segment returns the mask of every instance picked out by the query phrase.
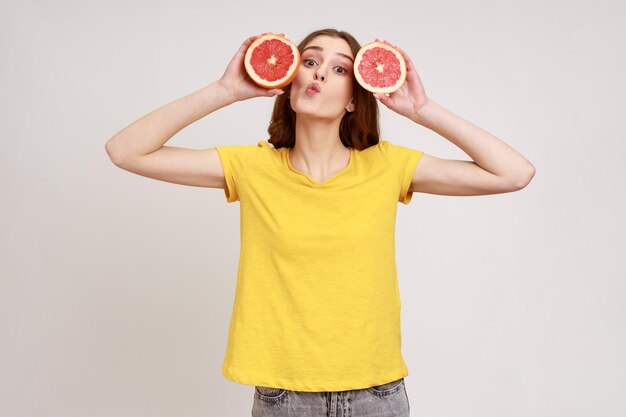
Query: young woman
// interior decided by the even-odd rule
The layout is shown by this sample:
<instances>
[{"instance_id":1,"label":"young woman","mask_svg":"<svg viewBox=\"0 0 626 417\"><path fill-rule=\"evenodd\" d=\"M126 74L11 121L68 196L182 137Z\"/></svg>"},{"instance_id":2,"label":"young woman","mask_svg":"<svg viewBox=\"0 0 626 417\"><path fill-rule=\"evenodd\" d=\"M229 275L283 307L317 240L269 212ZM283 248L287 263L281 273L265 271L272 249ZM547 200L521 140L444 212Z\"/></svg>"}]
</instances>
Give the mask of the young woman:
<instances>
[{"instance_id":1,"label":"young woman","mask_svg":"<svg viewBox=\"0 0 626 417\"><path fill-rule=\"evenodd\" d=\"M397 92L375 98L355 81L352 63L361 45L349 33L327 28L310 34L297 46L303 58L295 80L283 90L266 90L254 85L245 72L242 57L257 35L244 41L220 79L199 90L150 113L112 137L105 148L115 165L139 175L180 184L223 189L228 202L241 201L241 248L236 291L222 373L230 380L255 386L252 416L409 416L409 405L404 384L408 371L401 353L400 306L395 259L395 218L398 201L408 205L414 192L461 196L505 193L523 189L535 175L532 164L501 140L450 112L428 98L411 59L398 46L407 63L407 80ZM196 150L163 145L185 126L227 105L258 96L276 97L269 129L270 138L255 145L235 145ZM441 159L379 138L377 101L412 121L433 130L466 152L474 160L466 161Z\"/></svg>"}]
</instances>

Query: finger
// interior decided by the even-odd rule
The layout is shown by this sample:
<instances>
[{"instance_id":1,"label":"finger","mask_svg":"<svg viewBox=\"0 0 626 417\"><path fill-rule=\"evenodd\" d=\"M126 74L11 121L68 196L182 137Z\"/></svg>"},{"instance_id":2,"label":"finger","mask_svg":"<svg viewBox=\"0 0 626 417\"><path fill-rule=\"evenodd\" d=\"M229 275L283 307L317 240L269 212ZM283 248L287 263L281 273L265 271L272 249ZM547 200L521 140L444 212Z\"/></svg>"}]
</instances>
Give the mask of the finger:
<instances>
[{"instance_id":1,"label":"finger","mask_svg":"<svg viewBox=\"0 0 626 417\"><path fill-rule=\"evenodd\" d=\"M264 90L264 94L263 95L270 97L277 96L284 93L284 90L280 89L271 89L269 90Z\"/></svg>"},{"instance_id":2,"label":"finger","mask_svg":"<svg viewBox=\"0 0 626 417\"><path fill-rule=\"evenodd\" d=\"M380 93L374 93L373 95L377 100L382 102L384 104L388 98L388 96L384 94Z\"/></svg>"},{"instance_id":3,"label":"finger","mask_svg":"<svg viewBox=\"0 0 626 417\"><path fill-rule=\"evenodd\" d=\"M392 44L386 40L381 40L377 39L377 41L385 44L396 49L400 49L397 46Z\"/></svg>"},{"instance_id":4,"label":"finger","mask_svg":"<svg viewBox=\"0 0 626 417\"><path fill-rule=\"evenodd\" d=\"M397 46L392 44L386 40L380 40L378 37L377 39L376 37L375 42L383 43L396 49L403 54L405 58L407 57L405 53L398 47Z\"/></svg>"},{"instance_id":5,"label":"finger","mask_svg":"<svg viewBox=\"0 0 626 417\"><path fill-rule=\"evenodd\" d=\"M395 48L400 52L404 59L406 63L407 68L407 72L413 72L413 71L417 72L415 67L407 53L402 49L401 48L396 46Z\"/></svg>"},{"instance_id":6,"label":"finger","mask_svg":"<svg viewBox=\"0 0 626 417\"><path fill-rule=\"evenodd\" d=\"M408 54L399 48L398 48L405 60L406 65L407 69L407 78L408 78L412 80L417 76L417 69L408 55Z\"/></svg>"},{"instance_id":7,"label":"finger","mask_svg":"<svg viewBox=\"0 0 626 417\"><path fill-rule=\"evenodd\" d=\"M400 47L394 46L395 50L396 49L402 54L406 61L410 61L410 59L407 53L402 49Z\"/></svg>"},{"instance_id":8,"label":"finger","mask_svg":"<svg viewBox=\"0 0 626 417\"><path fill-rule=\"evenodd\" d=\"M249 47L259 36L257 34L246 39L242 44L240 49Z\"/></svg>"},{"instance_id":9,"label":"finger","mask_svg":"<svg viewBox=\"0 0 626 417\"><path fill-rule=\"evenodd\" d=\"M393 108L394 99L389 95L387 94L376 94L377 97L378 95L378 100L384 104L387 107L391 109Z\"/></svg>"}]
</instances>

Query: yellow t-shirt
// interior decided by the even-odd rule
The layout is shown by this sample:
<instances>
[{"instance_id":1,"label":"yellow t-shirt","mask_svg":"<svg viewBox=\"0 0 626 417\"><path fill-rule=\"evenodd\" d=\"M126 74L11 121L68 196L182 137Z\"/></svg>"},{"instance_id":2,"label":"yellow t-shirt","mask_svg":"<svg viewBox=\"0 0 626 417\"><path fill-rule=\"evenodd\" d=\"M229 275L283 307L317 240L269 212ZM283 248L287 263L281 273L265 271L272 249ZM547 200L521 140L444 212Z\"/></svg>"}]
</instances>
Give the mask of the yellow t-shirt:
<instances>
[{"instance_id":1,"label":"yellow t-shirt","mask_svg":"<svg viewBox=\"0 0 626 417\"><path fill-rule=\"evenodd\" d=\"M227 186L224 190L227 202L240 201L241 247L235 296L222 372L227 379L244 384L313 392L361 389L390 382L409 375L401 351L400 301L395 260L395 221L398 201L408 205L412 198L410 187L412 176L423 152L384 141L361 151L352 148L349 163L344 169L322 183L316 182L290 164L287 148L275 148L265 140L255 145L217 146Z\"/></svg>"}]
</instances>

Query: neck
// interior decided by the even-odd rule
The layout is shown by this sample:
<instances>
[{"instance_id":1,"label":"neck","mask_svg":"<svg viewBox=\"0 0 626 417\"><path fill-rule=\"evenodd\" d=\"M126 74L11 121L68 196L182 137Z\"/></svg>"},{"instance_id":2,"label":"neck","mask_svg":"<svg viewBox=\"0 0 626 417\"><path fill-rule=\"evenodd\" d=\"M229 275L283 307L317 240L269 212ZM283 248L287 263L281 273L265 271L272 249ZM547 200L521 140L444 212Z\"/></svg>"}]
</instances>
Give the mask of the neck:
<instances>
[{"instance_id":1,"label":"neck","mask_svg":"<svg viewBox=\"0 0 626 417\"><path fill-rule=\"evenodd\" d=\"M350 150L342 144L339 135L339 127L341 119L331 120L303 118L299 116L296 120L296 141L294 148L290 150L290 161L294 168L317 177L326 177L345 168L349 162Z\"/></svg>"}]
</instances>

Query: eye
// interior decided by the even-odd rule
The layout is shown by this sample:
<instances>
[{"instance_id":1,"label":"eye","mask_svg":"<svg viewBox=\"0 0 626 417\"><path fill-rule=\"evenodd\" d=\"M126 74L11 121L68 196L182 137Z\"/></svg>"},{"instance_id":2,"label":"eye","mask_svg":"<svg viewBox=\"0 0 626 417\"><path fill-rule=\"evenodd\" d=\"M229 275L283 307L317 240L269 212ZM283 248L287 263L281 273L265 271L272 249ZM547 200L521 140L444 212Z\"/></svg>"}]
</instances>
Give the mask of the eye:
<instances>
[{"instance_id":1,"label":"eye","mask_svg":"<svg viewBox=\"0 0 626 417\"><path fill-rule=\"evenodd\" d=\"M309 66L308 63L309 62L316 62L311 59L304 59L303 61L305 65L305 66Z\"/></svg>"},{"instance_id":2,"label":"eye","mask_svg":"<svg viewBox=\"0 0 626 417\"><path fill-rule=\"evenodd\" d=\"M347 70L343 67L339 66L338 68L337 66L338 70L341 70L340 73L343 74L347 72Z\"/></svg>"}]
</instances>

